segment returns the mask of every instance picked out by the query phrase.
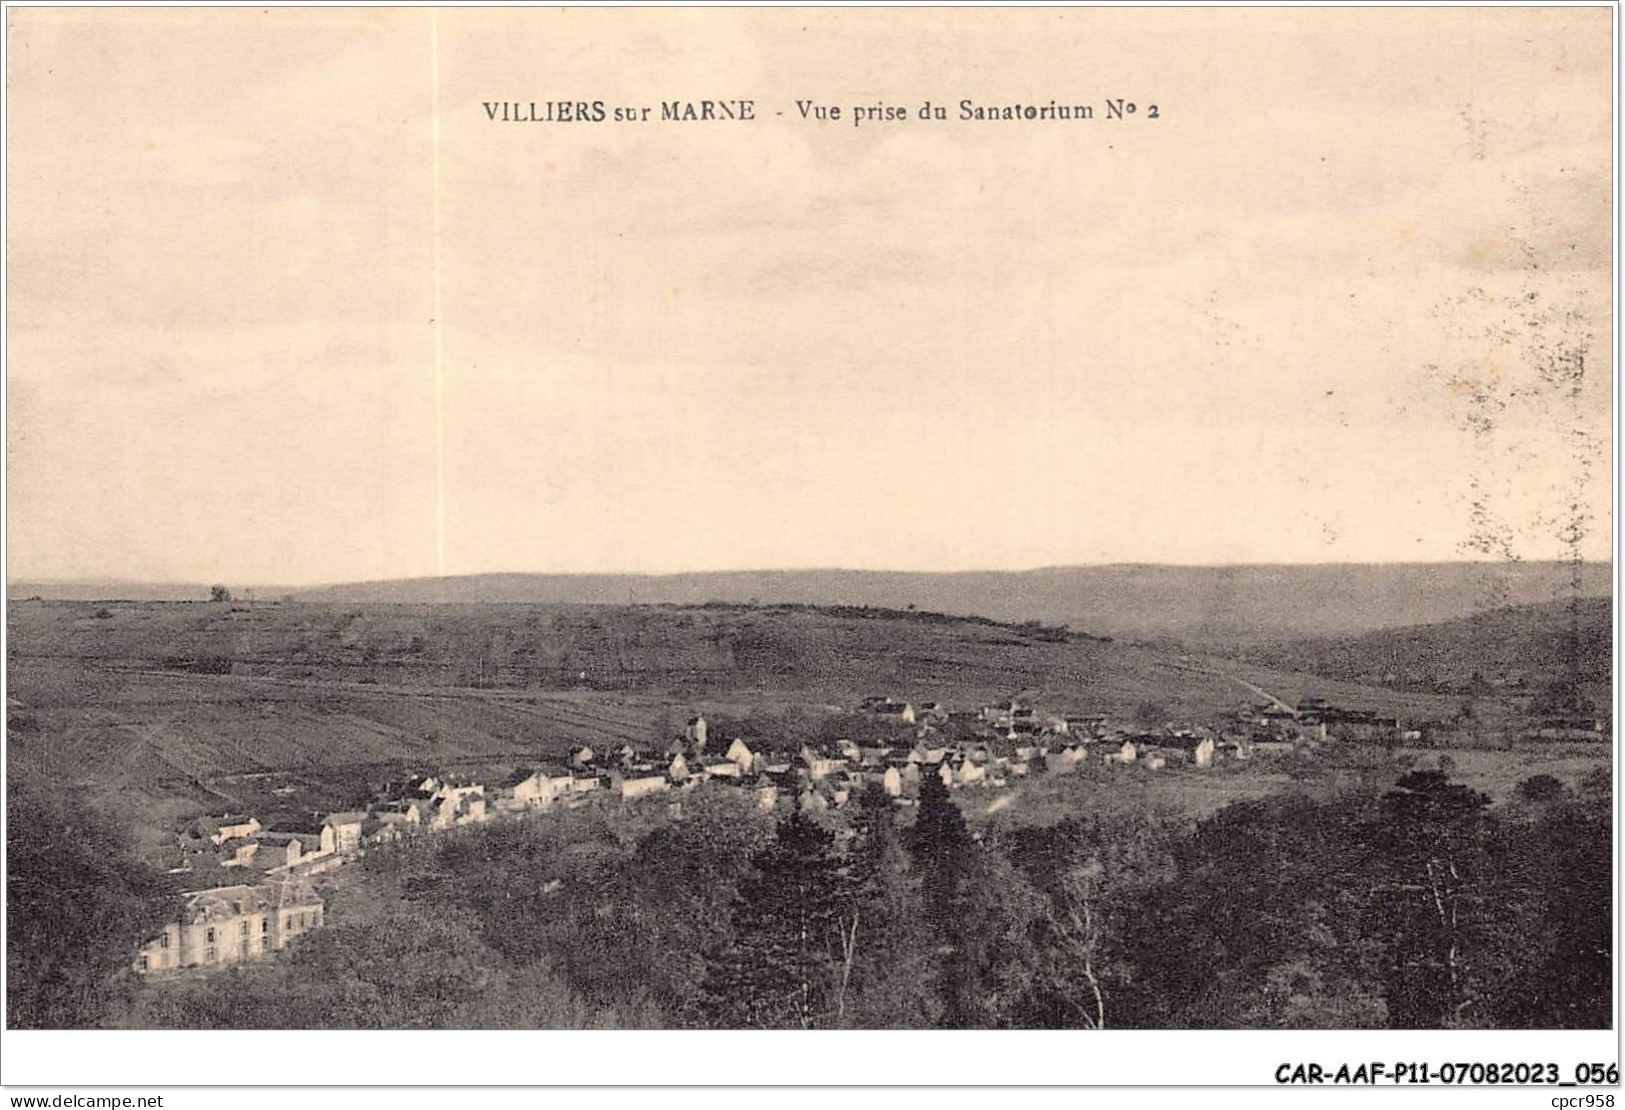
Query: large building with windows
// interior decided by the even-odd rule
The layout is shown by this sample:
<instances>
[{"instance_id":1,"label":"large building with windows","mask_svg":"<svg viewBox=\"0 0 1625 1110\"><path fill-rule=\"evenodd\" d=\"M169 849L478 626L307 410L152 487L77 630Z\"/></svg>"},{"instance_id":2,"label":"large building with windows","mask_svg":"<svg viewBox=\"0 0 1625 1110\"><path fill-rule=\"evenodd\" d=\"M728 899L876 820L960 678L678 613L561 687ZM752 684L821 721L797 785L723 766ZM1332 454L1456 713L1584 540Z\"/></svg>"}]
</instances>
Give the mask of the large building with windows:
<instances>
[{"instance_id":1,"label":"large building with windows","mask_svg":"<svg viewBox=\"0 0 1625 1110\"><path fill-rule=\"evenodd\" d=\"M256 885L240 885L186 893L179 919L165 926L160 934L139 949L133 969L142 974L173 970L231 965L258 959L285 947L300 935L322 926L324 903L307 884L290 880Z\"/></svg>"}]
</instances>

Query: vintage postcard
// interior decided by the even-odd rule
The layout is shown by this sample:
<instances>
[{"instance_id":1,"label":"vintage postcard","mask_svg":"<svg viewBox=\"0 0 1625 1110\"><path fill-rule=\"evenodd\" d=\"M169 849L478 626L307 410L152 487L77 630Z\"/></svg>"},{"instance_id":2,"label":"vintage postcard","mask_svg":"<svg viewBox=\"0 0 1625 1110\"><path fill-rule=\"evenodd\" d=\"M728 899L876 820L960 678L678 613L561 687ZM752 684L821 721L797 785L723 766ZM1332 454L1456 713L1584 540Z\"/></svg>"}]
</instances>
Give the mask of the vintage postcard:
<instances>
[{"instance_id":1,"label":"vintage postcard","mask_svg":"<svg viewBox=\"0 0 1625 1110\"><path fill-rule=\"evenodd\" d=\"M345 1041L378 1065L349 1071L331 1031L451 1030L476 1074L435 1082L1084 1082L1536 1086L1616 1084L1613 696L1614 7L526 8L10 7L7 12L6 1005L8 1083L378 1082L404 1041ZM652 1030L785 1031L787 1048L836 1031L1030 1031L1034 1048L968 1052L962 1076L863 1049L792 1076L736 1039L712 1061ZM190 1030L300 1031L313 1063L267 1078L173 1045ZM565 1042L591 1077L533 1068ZM88 1059L66 1030L115 1030Z\"/></svg>"}]
</instances>

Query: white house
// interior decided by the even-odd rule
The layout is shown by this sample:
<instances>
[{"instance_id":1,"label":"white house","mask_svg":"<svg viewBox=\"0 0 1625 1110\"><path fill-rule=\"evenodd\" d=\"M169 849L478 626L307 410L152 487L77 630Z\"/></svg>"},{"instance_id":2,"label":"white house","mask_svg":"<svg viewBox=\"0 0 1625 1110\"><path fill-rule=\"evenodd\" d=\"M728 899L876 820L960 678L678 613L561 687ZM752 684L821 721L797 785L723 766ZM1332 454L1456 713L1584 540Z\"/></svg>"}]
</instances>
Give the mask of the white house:
<instances>
[{"instance_id":1,"label":"white house","mask_svg":"<svg viewBox=\"0 0 1625 1110\"><path fill-rule=\"evenodd\" d=\"M958 785L965 786L980 784L988 777L984 766L968 759L960 763L954 774L954 778Z\"/></svg>"},{"instance_id":2,"label":"white house","mask_svg":"<svg viewBox=\"0 0 1625 1110\"><path fill-rule=\"evenodd\" d=\"M386 843L396 841L416 830L416 825L403 814L387 811L371 814L363 827L363 840L368 843Z\"/></svg>"},{"instance_id":3,"label":"white house","mask_svg":"<svg viewBox=\"0 0 1625 1110\"><path fill-rule=\"evenodd\" d=\"M1067 732L1084 737L1098 737L1104 732L1108 724L1108 718L1101 714L1072 714L1065 717Z\"/></svg>"},{"instance_id":4,"label":"white house","mask_svg":"<svg viewBox=\"0 0 1625 1110\"><path fill-rule=\"evenodd\" d=\"M903 789L903 783L902 776L897 767L889 766L882 775L882 787L887 795L894 798L901 796Z\"/></svg>"},{"instance_id":5,"label":"white house","mask_svg":"<svg viewBox=\"0 0 1625 1110\"><path fill-rule=\"evenodd\" d=\"M685 729L685 738L693 745L695 752L702 752L707 742L707 723L703 715L696 715L689 720Z\"/></svg>"},{"instance_id":6,"label":"white house","mask_svg":"<svg viewBox=\"0 0 1625 1110\"><path fill-rule=\"evenodd\" d=\"M754 765L756 757L742 739L737 738L732 741L725 754L725 758L735 763L742 773L748 773Z\"/></svg>"},{"instance_id":7,"label":"white house","mask_svg":"<svg viewBox=\"0 0 1625 1110\"><path fill-rule=\"evenodd\" d=\"M624 800L630 800L669 790L669 781L663 773L631 772L621 778L619 786L620 794Z\"/></svg>"},{"instance_id":8,"label":"white house","mask_svg":"<svg viewBox=\"0 0 1625 1110\"><path fill-rule=\"evenodd\" d=\"M532 808L547 808L554 801L572 791L575 777L572 773L559 769L538 768L511 787L511 795L515 801Z\"/></svg>"},{"instance_id":9,"label":"white house","mask_svg":"<svg viewBox=\"0 0 1625 1110\"><path fill-rule=\"evenodd\" d=\"M707 776L713 778L726 778L737 779L741 777L744 771L738 762L727 758L708 758L700 759L701 767Z\"/></svg>"},{"instance_id":10,"label":"white house","mask_svg":"<svg viewBox=\"0 0 1625 1110\"><path fill-rule=\"evenodd\" d=\"M254 863L259 846L257 839L246 836L223 842L220 846L223 850L218 862L224 867L251 867Z\"/></svg>"},{"instance_id":11,"label":"white house","mask_svg":"<svg viewBox=\"0 0 1625 1110\"><path fill-rule=\"evenodd\" d=\"M801 754L802 759L808 770L809 777L814 780L819 780L836 773L845 766L846 760L839 758L827 756L804 747Z\"/></svg>"},{"instance_id":12,"label":"white house","mask_svg":"<svg viewBox=\"0 0 1625 1110\"><path fill-rule=\"evenodd\" d=\"M399 800L382 802L374 807L374 812L381 815L390 813L402 815L409 823L416 825L424 822L430 807L429 799L408 798Z\"/></svg>"},{"instance_id":13,"label":"white house","mask_svg":"<svg viewBox=\"0 0 1625 1110\"><path fill-rule=\"evenodd\" d=\"M307 851L320 853L320 838L301 833L265 831L259 834L258 839L260 846L253 859L254 868L266 871L286 869L298 863Z\"/></svg>"},{"instance_id":14,"label":"white house","mask_svg":"<svg viewBox=\"0 0 1625 1110\"><path fill-rule=\"evenodd\" d=\"M324 821L321 834L321 851L326 854L356 852L361 846L363 830L366 814L358 811L346 811L330 814Z\"/></svg>"},{"instance_id":15,"label":"white house","mask_svg":"<svg viewBox=\"0 0 1625 1110\"><path fill-rule=\"evenodd\" d=\"M912 725L916 723L916 714L912 704L887 701L876 705L873 710L875 715L883 719L903 724Z\"/></svg>"},{"instance_id":16,"label":"white house","mask_svg":"<svg viewBox=\"0 0 1625 1110\"><path fill-rule=\"evenodd\" d=\"M978 714L982 722L996 729L1006 730L1012 728L1016 709L1015 705L1010 699L993 704L981 707Z\"/></svg>"},{"instance_id":17,"label":"white house","mask_svg":"<svg viewBox=\"0 0 1625 1110\"><path fill-rule=\"evenodd\" d=\"M211 838L216 845L222 844L226 841L251 836L260 831L263 827L256 817L228 814L218 819L218 828Z\"/></svg>"},{"instance_id":18,"label":"white house","mask_svg":"<svg viewBox=\"0 0 1625 1110\"><path fill-rule=\"evenodd\" d=\"M1150 750L1142 754L1142 759L1150 758L1151 754L1161 754L1165 760L1171 758L1205 768L1211 766L1214 760L1217 746L1213 736L1188 732L1182 732L1170 737L1159 739L1149 746Z\"/></svg>"},{"instance_id":19,"label":"white house","mask_svg":"<svg viewBox=\"0 0 1625 1110\"><path fill-rule=\"evenodd\" d=\"M432 801L427 823L430 828L440 830L485 820L486 814L486 802L483 786L475 784L453 785L445 782L436 793Z\"/></svg>"},{"instance_id":20,"label":"white house","mask_svg":"<svg viewBox=\"0 0 1625 1110\"><path fill-rule=\"evenodd\" d=\"M143 975L190 967L216 968L258 959L286 946L299 936L322 925L324 904L305 884L269 882L257 885L239 885L186 893L177 918L164 925L135 955L134 969Z\"/></svg>"}]
</instances>

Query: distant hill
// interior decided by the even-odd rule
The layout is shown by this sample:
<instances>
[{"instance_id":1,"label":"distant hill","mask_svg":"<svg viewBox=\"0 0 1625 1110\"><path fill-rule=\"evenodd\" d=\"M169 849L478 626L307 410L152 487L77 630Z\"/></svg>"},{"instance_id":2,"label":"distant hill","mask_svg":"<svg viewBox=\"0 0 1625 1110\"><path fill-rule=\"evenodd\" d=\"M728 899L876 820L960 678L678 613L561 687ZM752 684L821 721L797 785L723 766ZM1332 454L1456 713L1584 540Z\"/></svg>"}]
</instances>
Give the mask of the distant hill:
<instances>
[{"instance_id":1,"label":"distant hill","mask_svg":"<svg viewBox=\"0 0 1625 1110\"><path fill-rule=\"evenodd\" d=\"M1557 562L1515 563L1256 565L1213 567L1134 565L1047 568L1028 571L943 573L822 570L717 572L652 576L616 575L497 574L353 583L302 589L256 586L259 598L288 596L300 601L363 603L703 604L707 602L834 605L927 610L1011 622L1042 621L1101 636L1225 648L1318 637L1339 637L1465 618L1487 610L1565 599L1570 594L1570 567ZM11 585L11 597L58 599L203 600L207 586L98 582L64 583L18 582ZM1612 565L1599 562L1582 567L1580 597L1611 597Z\"/></svg>"},{"instance_id":2,"label":"distant hill","mask_svg":"<svg viewBox=\"0 0 1625 1110\"><path fill-rule=\"evenodd\" d=\"M1219 646L1350 634L1450 620L1505 606L1546 602L1568 596L1570 567L1551 562L1360 565L1256 565L1221 567L1134 565L1048 568L1022 572L913 573L830 570L701 573L660 576L503 574L361 583L295 591L301 601L422 602L659 603L698 604L710 601L872 606L977 615L1000 621L1061 623L1095 635ZM1589 597L1611 597L1611 565L1585 565L1579 594Z\"/></svg>"},{"instance_id":3,"label":"distant hill","mask_svg":"<svg viewBox=\"0 0 1625 1110\"><path fill-rule=\"evenodd\" d=\"M211 585L191 583L159 583L109 579L97 580L25 580L9 583L8 589L11 600L39 599L43 600L126 601L208 601Z\"/></svg>"},{"instance_id":4,"label":"distant hill","mask_svg":"<svg viewBox=\"0 0 1625 1110\"><path fill-rule=\"evenodd\" d=\"M1456 620L1340 638L1322 638L1254 648L1244 653L1247 660L1264 666L1311 673L1349 682L1431 692L1468 692L1473 689L1537 694L1553 682L1574 682L1605 699L1612 669L1612 617L1610 600L1586 598L1573 602L1552 602L1499 609Z\"/></svg>"}]
</instances>

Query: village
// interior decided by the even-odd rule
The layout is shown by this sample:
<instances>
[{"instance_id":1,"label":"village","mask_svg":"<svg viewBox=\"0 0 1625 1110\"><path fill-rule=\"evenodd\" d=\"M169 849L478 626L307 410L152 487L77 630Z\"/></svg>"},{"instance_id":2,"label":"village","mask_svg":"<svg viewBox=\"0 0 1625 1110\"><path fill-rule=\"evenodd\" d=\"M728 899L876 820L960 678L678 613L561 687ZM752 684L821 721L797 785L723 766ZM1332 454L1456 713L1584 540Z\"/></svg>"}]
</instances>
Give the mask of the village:
<instances>
[{"instance_id":1,"label":"village","mask_svg":"<svg viewBox=\"0 0 1625 1110\"><path fill-rule=\"evenodd\" d=\"M324 903L311 879L407 837L443 834L476 825L593 804L664 804L678 816L684 796L698 789L743 791L762 812L791 807L813 813L844 808L865 790L878 788L899 807L914 806L925 777L934 776L951 791L998 791L1035 776L1073 773L1092 761L1154 774L1173 765L1200 771L1265 755L1309 756L1325 741L1419 740L1419 729L1401 729L1398 720L1305 697L1296 707L1274 700L1230 715L1216 725L1120 723L1101 713L1051 713L1012 698L966 710L875 695L856 706L855 717L868 723L863 742L846 738L785 751L766 738L712 735L713 727L700 713L659 750L626 745L604 753L583 746L559 762L524 766L497 780L429 771L378 784L366 807L265 823L252 814L226 813L189 820L175 837L172 877L228 876L241 879L183 892L178 917L139 949L132 968L141 975L217 969L271 956L326 923Z\"/></svg>"}]
</instances>

